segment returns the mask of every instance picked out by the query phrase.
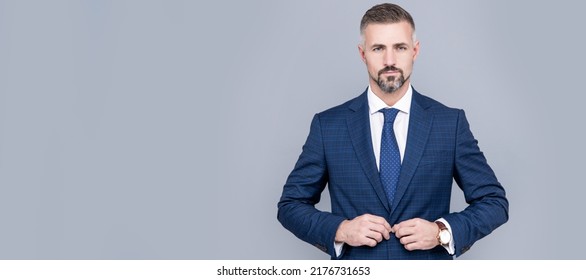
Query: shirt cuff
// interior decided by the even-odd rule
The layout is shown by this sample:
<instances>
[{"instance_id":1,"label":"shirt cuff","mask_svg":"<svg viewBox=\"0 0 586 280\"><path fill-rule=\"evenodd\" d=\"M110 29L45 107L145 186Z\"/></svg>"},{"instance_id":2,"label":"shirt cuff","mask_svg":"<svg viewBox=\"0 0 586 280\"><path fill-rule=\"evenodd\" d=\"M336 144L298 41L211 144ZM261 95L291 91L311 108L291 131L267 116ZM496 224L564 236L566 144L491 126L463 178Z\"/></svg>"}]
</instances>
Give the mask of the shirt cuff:
<instances>
[{"instance_id":1,"label":"shirt cuff","mask_svg":"<svg viewBox=\"0 0 586 280\"><path fill-rule=\"evenodd\" d=\"M442 245L442 247L444 247L450 255L454 255L455 253L455 242L453 236L453 235L450 224L444 219L442 218L439 219L435 221L439 221L446 225L447 229L450 234L451 238L449 243L445 245Z\"/></svg>"},{"instance_id":2,"label":"shirt cuff","mask_svg":"<svg viewBox=\"0 0 586 280\"><path fill-rule=\"evenodd\" d=\"M341 254L344 243L342 242L334 242L334 247L336 255L336 257L340 257L340 253Z\"/></svg>"}]
</instances>

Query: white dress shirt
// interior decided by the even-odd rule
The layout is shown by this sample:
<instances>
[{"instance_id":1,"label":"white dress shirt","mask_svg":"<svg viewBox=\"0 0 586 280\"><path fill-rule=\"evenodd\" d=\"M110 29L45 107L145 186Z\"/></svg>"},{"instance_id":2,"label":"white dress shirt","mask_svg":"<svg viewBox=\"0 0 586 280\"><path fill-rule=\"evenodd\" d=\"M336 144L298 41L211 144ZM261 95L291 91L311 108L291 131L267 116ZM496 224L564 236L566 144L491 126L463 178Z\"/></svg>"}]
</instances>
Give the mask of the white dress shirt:
<instances>
[{"instance_id":1,"label":"white dress shirt","mask_svg":"<svg viewBox=\"0 0 586 280\"><path fill-rule=\"evenodd\" d=\"M394 108L399 110L394 122L393 127L398 146L400 152L401 162L403 161L406 145L409 121L409 114L411 106L412 94L412 88L409 86L407 91L401 99L392 106L388 106L385 102L373 93L369 86L367 95L368 99L372 146L375 156L377 168L380 170L380 150L383 126L384 124L384 114L380 110L384 108Z\"/></svg>"},{"instance_id":2,"label":"white dress shirt","mask_svg":"<svg viewBox=\"0 0 586 280\"><path fill-rule=\"evenodd\" d=\"M368 89L367 94L369 109L370 128L371 133L372 145L375 156L377 168L380 168L380 150L383 126L384 124L384 114L380 110L384 108L395 108L399 110L393 125L395 136L400 153L401 161L402 163L404 157L409 125L409 117L413 92L410 83L408 89L403 97L392 106L388 106L384 101L374 94L369 86ZM442 246L447 250L449 254L453 255L455 251L455 247L453 237L448 245ZM339 256L343 247L343 243L335 242L336 255ZM448 222L445 219L441 218L437 220L444 223L451 235L451 228Z\"/></svg>"}]
</instances>

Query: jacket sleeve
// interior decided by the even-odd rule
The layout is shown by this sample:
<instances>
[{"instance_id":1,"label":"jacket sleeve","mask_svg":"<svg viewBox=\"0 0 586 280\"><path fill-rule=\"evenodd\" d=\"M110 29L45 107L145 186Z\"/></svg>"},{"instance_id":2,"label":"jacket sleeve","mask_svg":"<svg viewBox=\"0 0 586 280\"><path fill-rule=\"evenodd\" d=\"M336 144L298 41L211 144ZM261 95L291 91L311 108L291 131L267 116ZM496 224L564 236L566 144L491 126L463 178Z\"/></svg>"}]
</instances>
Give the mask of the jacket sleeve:
<instances>
[{"instance_id":1,"label":"jacket sleeve","mask_svg":"<svg viewBox=\"0 0 586 280\"><path fill-rule=\"evenodd\" d=\"M319 115L315 115L312 121L309 135L303 147L302 152L293 170L290 174L283 188L283 192L278 205L278 219L282 225L300 239L313 245L328 254L333 258L337 258L335 253L334 244L335 234L340 224L345 218L315 209L315 205L320 201L321 194L328 182L327 163L323 143L323 137L320 125Z\"/></svg>"},{"instance_id":2,"label":"jacket sleeve","mask_svg":"<svg viewBox=\"0 0 586 280\"><path fill-rule=\"evenodd\" d=\"M452 233L454 237L456 255L459 256L464 253L477 241L490 233L508 220L508 211L509 205L505 195L505 190L498 181L493 171L488 164L483 154L478 147L478 143L470 130L464 111L460 110L458 120L455 153L454 179L464 193L465 199L469 206L459 213L453 213L444 217L452 227Z\"/></svg>"}]
</instances>

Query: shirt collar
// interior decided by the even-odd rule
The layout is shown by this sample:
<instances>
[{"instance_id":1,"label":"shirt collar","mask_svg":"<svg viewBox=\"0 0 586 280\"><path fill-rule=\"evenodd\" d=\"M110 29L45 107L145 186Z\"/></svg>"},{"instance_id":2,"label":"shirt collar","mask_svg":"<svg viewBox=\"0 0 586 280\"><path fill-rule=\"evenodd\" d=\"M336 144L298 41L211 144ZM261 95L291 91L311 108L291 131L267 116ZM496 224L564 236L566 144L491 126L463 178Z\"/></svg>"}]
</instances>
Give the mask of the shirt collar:
<instances>
[{"instance_id":1,"label":"shirt collar","mask_svg":"<svg viewBox=\"0 0 586 280\"><path fill-rule=\"evenodd\" d=\"M412 87L409 83L407 91L403 97L397 102L392 106L388 106L383 100L376 96L369 85L367 95L370 115L376 113L380 110L384 108L395 108L405 113L409 114L411 106L412 96Z\"/></svg>"}]
</instances>

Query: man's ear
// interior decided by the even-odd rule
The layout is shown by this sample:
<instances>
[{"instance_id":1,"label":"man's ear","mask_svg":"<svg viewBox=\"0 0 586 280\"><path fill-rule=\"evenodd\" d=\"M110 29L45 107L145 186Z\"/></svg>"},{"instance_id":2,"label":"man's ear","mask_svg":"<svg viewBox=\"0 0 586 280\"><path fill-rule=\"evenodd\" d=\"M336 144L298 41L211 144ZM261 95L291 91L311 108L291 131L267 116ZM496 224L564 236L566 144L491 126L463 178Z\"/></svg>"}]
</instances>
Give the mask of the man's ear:
<instances>
[{"instance_id":1,"label":"man's ear","mask_svg":"<svg viewBox=\"0 0 586 280\"><path fill-rule=\"evenodd\" d=\"M417 58L420 50L420 45L419 41L416 41L414 45L414 51L413 60L414 62Z\"/></svg>"},{"instance_id":2,"label":"man's ear","mask_svg":"<svg viewBox=\"0 0 586 280\"><path fill-rule=\"evenodd\" d=\"M366 63L364 48L363 44L359 43L361 44L358 44L358 48L360 56L362 60L362 61Z\"/></svg>"}]
</instances>

